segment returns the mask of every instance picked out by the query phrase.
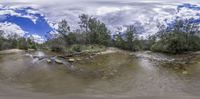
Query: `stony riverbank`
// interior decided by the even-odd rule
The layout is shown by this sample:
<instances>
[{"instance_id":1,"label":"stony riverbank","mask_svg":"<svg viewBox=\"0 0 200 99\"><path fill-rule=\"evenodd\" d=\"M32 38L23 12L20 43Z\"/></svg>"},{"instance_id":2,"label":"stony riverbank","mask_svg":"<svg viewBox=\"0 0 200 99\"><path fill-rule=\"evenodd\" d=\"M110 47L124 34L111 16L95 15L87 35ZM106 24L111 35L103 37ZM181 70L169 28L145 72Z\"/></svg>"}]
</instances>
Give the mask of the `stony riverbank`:
<instances>
[{"instance_id":1,"label":"stony riverbank","mask_svg":"<svg viewBox=\"0 0 200 99\"><path fill-rule=\"evenodd\" d=\"M0 51L0 54L10 54L22 52L25 50L15 49L10 49L8 50L4 50Z\"/></svg>"}]
</instances>

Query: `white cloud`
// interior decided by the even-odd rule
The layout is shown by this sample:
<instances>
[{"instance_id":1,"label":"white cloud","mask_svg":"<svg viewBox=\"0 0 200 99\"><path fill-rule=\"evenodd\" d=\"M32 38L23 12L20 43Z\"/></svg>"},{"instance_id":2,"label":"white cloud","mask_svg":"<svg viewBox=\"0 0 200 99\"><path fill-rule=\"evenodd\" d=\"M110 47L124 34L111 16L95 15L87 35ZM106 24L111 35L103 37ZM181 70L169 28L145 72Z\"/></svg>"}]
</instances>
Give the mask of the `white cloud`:
<instances>
[{"instance_id":1,"label":"white cloud","mask_svg":"<svg viewBox=\"0 0 200 99\"><path fill-rule=\"evenodd\" d=\"M97 9L96 14L98 15L102 15L113 12L120 11L120 8L114 7L101 7Z\"/></svg>"},{"instance_id":2,"label":"white cloud","mask_svg":"<svg viewBox=\"0 0 200 99\"><path fill-rule=\"evenodd\" d=\"M6 15L17 16L21 16L21 14L17 13L12 10L0 10L0 15Z\"/></svg>"},{"instance_id":3,"label":"white cloud","mask_svg":"<svg viewBox=\"0 0 200 99\"><path fill-rule=\"evenodd\" d=\"M38 18L38 17L33 14L40 14L39 11L32 9L30 9L26 10L27 14L25 14L15 11L21 9L22 9L25 7L23 6L1 6L0 8L3 10L0 10L0 16L6 16L7 15L20 17L27 18L31 20L32 20L33 23L37 23L36 22ZM40 15L43 16L43 14Z\"/></svg>"},{"instance_id":4,"label":"white cloud","mask_svg":"<svg viewBox=\"0 0 200 99\"><path fill-rule=\"evenodd\" d=\"M56 25L54 24L62 19L66 19L69 23L74 28L78 27L77 22L79 21L78 16L83 13L89 14L99 18L101 20L111 29L114 30L116 27L124 25L128 25L136 23L140 23L140 25L144 26L144 30L146 31L143 35L148 35L156 33L159 29L156 27L158 23L165 24L172 22L177 16L184 18L199 18L199 17L195 15L200 12L197 10L193 10L186 8L182 8L178 13L177 10L177 5L180 5L184 3L198 4L199 0L108 0L54 0L15 0L16 1L10 0L3 0L5 1L0 1L0 3L7 5L16 6L11 8L17 8L25 6L30 6L36 9L39 9L39 11L29 10L26 11L32 14L41 12L47 17L46 19L51 26L56 28ZM34 21L35 23L36 18L31 16L25 16L23 17L28 17ZM16 14L18 13L10 12L9 13ZM3 13L7 13L9 12L5 12Z\"/></svg>"},{"instance_id":5,"label":"white cloud","mask_svg":"<svg viewBox=\"0 0 200 99\"><path fill-rule=\"evenodd\" d=\"M110 13L116 12L120 11L129 10L132 8L128 6L120 7L106 7L104 6L102 7L97 8L96 13L96 15L104 15Z\"/></svg>"},{"instance_id":6,"label":"white cloud","mask_svg":"<svg viewBox=\"0 0 200 99\"><path fill-rule=\"evenodd\" d=\"M35 42L36 42L40 44L44 43L46 41L45 38L37 34L32 34L27 37L29 37Z\"/></svg>"},{"instance_id":7,"label":"white cloud","mask_svg":"<svg viewBox=\"0 0 200 99\"><path fill-rule=\"evenodd\" d=\"M22 30L21 27L20 27L17 25L12 23L8 23L6 22L4 23L0 23L0 30L3 30L5 34L3 35L6 37L8 37L8 35L13 35L17 34L17 35L22 37L23 36L28 32Z\"/></svg>"},{"instance_id":8,"label":"white cloud","mask_svg":"<svg viewBox=\"0 0 200 99\"><path fill-rule=\"evenodd\" d=\"M35 10L27 9L29 10L26 10L27 13L32 14L41 14L43 16L39 11Z\"/></svg>"}]
</instances>

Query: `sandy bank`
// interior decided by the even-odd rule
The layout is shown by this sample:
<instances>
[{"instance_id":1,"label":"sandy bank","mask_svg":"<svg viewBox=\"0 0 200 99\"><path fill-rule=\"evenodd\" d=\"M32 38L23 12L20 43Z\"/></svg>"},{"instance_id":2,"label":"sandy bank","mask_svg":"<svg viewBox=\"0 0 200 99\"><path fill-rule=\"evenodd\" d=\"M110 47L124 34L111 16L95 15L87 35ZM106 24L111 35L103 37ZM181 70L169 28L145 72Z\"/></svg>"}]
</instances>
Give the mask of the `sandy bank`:
<instances>
[{"instance_id":1,"label":"sandy bank","mask_svg":"<svg viewBox=\"0 0 200 99\"><path fill-rule=\"evenodd\" d=\"M0 54L7 54L16 53L23 52L23 50L17 49L10 49L8 50L4 50L0 51Z\"/></svg>"}]
</instances>

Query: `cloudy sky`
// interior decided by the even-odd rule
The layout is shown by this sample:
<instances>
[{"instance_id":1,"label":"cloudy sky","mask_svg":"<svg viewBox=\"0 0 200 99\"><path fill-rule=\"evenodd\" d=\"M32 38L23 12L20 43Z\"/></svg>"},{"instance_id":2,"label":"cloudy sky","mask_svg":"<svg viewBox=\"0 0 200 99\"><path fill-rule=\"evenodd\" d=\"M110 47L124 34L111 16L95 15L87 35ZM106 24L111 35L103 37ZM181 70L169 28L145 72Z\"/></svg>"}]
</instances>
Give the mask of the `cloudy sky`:
<instances>
[{"instance_id":1,"label":"cloudy sky","mask_svg":"<svg viewBox=\"0 0 200 99\"><path fill-rule=\"evenodd\" d=\"M43 38L45 32L48 32L57 26L53 24L62 19L66 19L74 29L77 28L77 22L79 21L78 16L83 13L95 16L102 21L108 26L111 31L115 31L116 27L118 27L132 24L136 24L141 31L141 35L145 35L154 34L158 30L156 26L159 24L167 24L174 20L174 19L178 17L187 18L191 18L200 19L200 0L0 0L0 8L5 8L0 10L0 22L5 26L9 25L9 27L17 27L17 29L21 28L26 31L24 33L30 32L38 37ZM29 21L20 20L16 21L11 21L7 22L1 20L5 19L5 15L9 14L12 16L16 16L31 19L32 21L31 25L28 25L24 28L23 24L25 24ZM31 9L23 9L27 11L17 11L12 9L21 9L26 7L31 7ZM47 23L42 21L46 20ZM28 12L25 15L24 12ZM17 20L14 17L13 20ZM39 21L37 20L42 19ZM6 28L8 27L3 27Z\"/></svg>"}]
</instances>

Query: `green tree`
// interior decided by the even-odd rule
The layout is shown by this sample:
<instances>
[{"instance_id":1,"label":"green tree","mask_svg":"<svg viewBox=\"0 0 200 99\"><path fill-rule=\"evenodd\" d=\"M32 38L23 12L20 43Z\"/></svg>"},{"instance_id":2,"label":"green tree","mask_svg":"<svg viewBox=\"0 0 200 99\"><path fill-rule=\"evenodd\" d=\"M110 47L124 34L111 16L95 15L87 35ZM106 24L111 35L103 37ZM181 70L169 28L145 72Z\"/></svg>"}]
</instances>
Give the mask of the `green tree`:
<instances>
[{"instance_id":1,"label":"green tree","mask_svg":"<svg viewBox=\"0 0 200 99\"><path fill-rule=\"evenodd\" d=\"M199 26L197 24L189 22L191 21L189 20L176 20L176 22L173 29L171 31L167 30L168 28L165 29L158 33L162 34L157 37L158 41L153 45L151 49L154 51L157 51L171 53L177 54L175 53L181 53L187 51L192 51L199 50L200 48L200 40L199 36L198 36L200 32L199 31Z\"/></svg>"},{"instance_id":2,"label":"green tree","mask_svg":"<svg viewBox=\"0 0 200 99\"><path fill-rule=\"evenodd\" d=\"M67 41L69 45L76 44L77 43L76 34L74 33L69 33L67 36Z\"/></svg>"},{"instance_id":3,"label":"green tree","mask_svg":"<svg viewBox=\"0 0 200 99\"><path fill-rule=\"evenodd\" d=\"M34 38L32 36L28 38L27 37L26 41L28 45L28 48L33 49L37 49L37 45L34 41Z\"/></svg>"},{"instance_id":4,"label":"green tree","mask_svg":"<svg viewBox=\"0 0 200 99\"><path fill-rule=\"evenodd\" d=\"M67 22L66 20L62 20L62 21L58 23L58 27L57 31L60 35L60 36L63 40L64 41L66 46L70 45L71 41L70 43L69 41L68 37L69 39L68 35L70 32L70 27Z\"/></svg>"},{"instance_id":5,"label":"green tree","mask_svg":"<svg viewBox=\"0 0 200 99\"><path fill-rule=\"evenodd\" d=\"M81 29L85 32L88 32L89 28L89 20L91 17L89 15L83 14L79 16L80 20L79 25Z\"/></svg>"},{"instance_id":6,"label":"green tree","mask_svg":"<svg viewBox=\"0 0 200 99\"><path fill-rule=\"evenodd\" d=\"M135 39L136 41L136 30L134 26L135 25L131 25L127 27L127 30L125 34L126 40L126 49L130 50L134 50L137 48L135 48L137 44L136 45ZM134 45L134 43L135 43L135 44Z\"/></svg>"},{"instance_id":7,"label":"green tree","mask_svg":"<svg viewBox=\"0 0 200 99\"><path fill-rule=\"evenodd\" d=\"M25 38L22 37L18 39L18 41L17 48L27 50L28 48L28 44Z\"/></svg>"},{"instance_id":8,"label":"green tree","mask_svg":"<svg viewBox=\"0 0 200 99\"><path fill-rule=\"evenodd\" d=\"M87 35L85 37L87 43L90 44L97 44L104 45L108 46L110 44L111 40L111 38L110 33L105 24L100 21L97 19L88 15L83 14L79 17L81 21L82 22L79 22L80 27L83 31L84 29L83 34Z\"/></svg>"},{"instance_id":9,"label":"green tree","mask_svg":"<svg viewBox=\"0 0 200 99\"><path fill-rule=\"evenodd\" d=\"M95 18L90 18L89 21L89 31L90 29L89 34L89 35L88 39L89 37L89 42L92 43L104 45L109 45L109 43L111 40L110 33L107 28L106 25Z\"/></svg>"},{"instance_id":10,"label":"green tree","mask_svg":"<svg viewBox=\"0 0 200 99\"><path fill-rule=\"evenodd\" d=\"M121 33L116 33L118 34L114 35L114 43L115 47L117 47L123 49L125 48L125 44L126 44L124 39L122 37Z\"/></svg>"}]
</instances>

